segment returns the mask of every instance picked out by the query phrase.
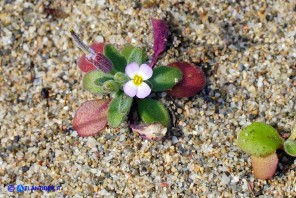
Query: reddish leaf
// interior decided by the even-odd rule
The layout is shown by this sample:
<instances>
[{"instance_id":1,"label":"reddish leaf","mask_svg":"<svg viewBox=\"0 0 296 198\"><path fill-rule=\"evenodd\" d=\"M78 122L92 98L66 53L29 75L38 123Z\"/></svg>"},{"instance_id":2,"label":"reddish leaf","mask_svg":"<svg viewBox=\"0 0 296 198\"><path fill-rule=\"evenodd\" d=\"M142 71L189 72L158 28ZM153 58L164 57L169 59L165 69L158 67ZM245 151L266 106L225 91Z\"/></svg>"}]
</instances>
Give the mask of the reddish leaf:
<instances>
[{"instance_id":1,"label":"reddish leaf","mask_svg":"<svg viewBox=\"0 0 296 198\"><path fill-rule=\"evenodd\" d=\"M158 141L163 139L167 131L167 127L165 127L161 124L159 123L155 123L153 124L141 124L137 125L135 124L131 124L130 126L133 132L135 132L139 134L143 139L148 140L153 140Z\"/></svg>"},{"instance_id":2,"label":"reddish leaf","mask_svg":"<svg viewBox=\"0 0 296 198\"><path fill-rule=\"evenodd\" d=\"M206 83L206 79L204 74L202 70L200 68L186 62L176 62L169 64L169 66L176 67L180 69L182 71L183 75L183 79L175 86L169 91L167 92L171 95L178 98L185 97L190 97L195 95L200 91L202 90Z\"/></svg>"},{"instance_id":3,"label":"reddish leaf","mask_svg":"<svg viewBox=\"0 0 296 198\"><path fill-rule=\"evenodd\" d=\"M95 135L101 131L103 129L104 129L107 124L108 119L107 121L108 108L110 100L106 99L102 99L104 100L94 100L88 101L83 103L76 112L76 113L73 120L73 127L78 133L78 135L83 137L86 136L91 136Z\"/></svg>"},{"instance_id":4,"label":"reddish leaf","mask_svg":"<svg viewBox=\"0 0 296 198\"><path fill-rule=\"evenodd\" d=\"M97 69L91 62L86 59L86 55L85 54L79 59L78 64L78 65L81 70L81 71L86 72L87 72ZM90 46L96 53L100 53L103 54L105 44L103 43L94 43Z\"/></svg>"},{"instance_id":5,"label":"reddish leaf","mask_svg":"<svg viewBox=\"0 0 296 198\"><path fill-rule=\"evenodd\" d=\"M274 153L265 157L259 157L251 156L252 162L252 166L254 171L254 175L259 179L270 179L275 173L277 168L278 162L278 158L276 153Z\"/></svg>"},{"instance_id":6,"label":"reddish leaf","mask_svg":"<svg viewBox=\"0 0 296 198\"><path fill-rule=\"evenodd\" d=\"M165 21L152 18L153 33L154 39L154 44L153 48L154 52L152 60L150 64L151 67L154 67L159 55L164 51L169 31L166 23L165 22Z\"/></svg>"}]
</instances>

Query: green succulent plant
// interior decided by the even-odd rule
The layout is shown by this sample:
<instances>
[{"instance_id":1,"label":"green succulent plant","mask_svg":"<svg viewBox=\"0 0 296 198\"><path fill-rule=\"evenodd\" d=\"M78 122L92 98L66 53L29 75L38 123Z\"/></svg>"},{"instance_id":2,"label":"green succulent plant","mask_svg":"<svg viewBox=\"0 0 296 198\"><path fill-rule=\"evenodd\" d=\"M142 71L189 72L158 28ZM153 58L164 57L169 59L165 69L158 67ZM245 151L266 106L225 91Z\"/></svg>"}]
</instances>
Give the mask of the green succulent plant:
<instances>
[{"instance_id":1,"label":"green succulent plant","mask_svg":"<svg viewBox=\"0 0 296 198\"><path fill-rule=\"evenodd\" d=\"M276 129L275 129L271 126L267 124L259 122L255 122L250 125L241 131L238 137L238 146L248 154L251 155L259 157L263 157L275 152L278 148L282 146L283 142L283 140L279 135Z\"/></svg>"},{"instance_id":2,"label":"green succulent plant","mask_svg":"<svg viewBox=\"0 0 296 198\"><path fill-rule=\"evenodd\" d=\"M196 68L191 64L183 62L176 62L172 65L154 67L160 54L165 50L167 38L169 33L168 27L163 20L152 19L153 33L154 39L153 48L154 52L151 60L148 66L147 54L145 50L131 45L127 45L120 50L110 44L99 43L95 43L89 46L83 43L79 38L74 31L71 31L72 38L78 46L85 54L78 60L78 65L81 70L86 73L83 78L83 88L94 94L102 96L108 95L103 100L91 101L85 102L76 112L73 124L74 128L80 136L94 135L100 132L107 124L111 127L117 127L132 113L136 113L138 117L137 123L130 123L130 127L137 132L145 139L154 140L160 140L164 135L170 125L170 118L169 113L165 106L160 102L151 97L152 92L166 91L173 96L180 97L191 97L201 90L205 84L205 78L201 68ZM179 83L179 88L173 88ZM98 117L98 112L101 112Z\"/></svg>"},{"instance_id":3,"label":"green succulent plant","mask_svg":"<svg viewBox=\"0 0 296 198\"><path fill-rule=\"evenodd\" d=\"M120 52L114 47L110 45L106 45L104 49L104 54L112 63L113 67L110 73L105 73L98 70L94 70L86 74L83 79L83 87L93 93L104 95L112 93L115 94L110 104L108 115L109 125L113 127L117 127L129 112L133 102L133 98L126 95L123 90L123 85L131 79L125 74L125 67L130 63L135 62L140 65L146 62L146 53L140 48L134 47L130 45L127 46ZM143 122L148 124L158 122L166 126L169 126L169 114L165 107L158 101L151 99L140 99L136 100L139 110L138 111ZM169 90L180 81L182 80L182 74L180 70L174 67L161 66L154 69L153 76L149 79L148 84L150 85L153 92Z\"/></svg>"},{"instance_id":4,"label":"green succulent plant","mask_svg":"<svg viewBox=\"0 0 296 198\"><path fill-rule=\"evenodd\" d=\"M295 142L296 134L296 130L295 126L292 131L289 139L285 141L279 134L277 130L271 126L265 123L259 122L255 122L248 126L239 133L237 143L240 148L252 157L252 164L254 171L255 176L260 179L268 179L272 177L275 173L278 162L278 158L276 153L277 149L284 147L286 153L292 156L296 156L296 140Z\"/></svg>"}]
</instances>

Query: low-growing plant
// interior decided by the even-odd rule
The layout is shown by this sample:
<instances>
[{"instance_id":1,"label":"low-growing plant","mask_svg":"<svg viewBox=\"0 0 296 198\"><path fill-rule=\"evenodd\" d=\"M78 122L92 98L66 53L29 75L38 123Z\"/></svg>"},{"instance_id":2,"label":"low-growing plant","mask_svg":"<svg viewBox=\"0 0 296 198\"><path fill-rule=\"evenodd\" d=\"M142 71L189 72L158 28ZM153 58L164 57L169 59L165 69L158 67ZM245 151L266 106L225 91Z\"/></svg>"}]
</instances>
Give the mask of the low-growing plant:
<instances>
[{"instance_id":1,"label":"low-growing plant","mask_svg":"<svg viewBox=\"0 0 296 198\"><path fill-rule=\"evenodd\" d=\"M74 31L71 31L72 38L85 54L78 60L78 65L81 70L86 73L83 78L83 87L94 94L110 96L103 99L88 101L82 104L75 114L73 122L73 126L80 136L86 136L95 135L104 129L107 124L111 127L117 127L128 117L134 117L130 122L130 126L135 132L139 133L142 138L150 140L160 140L164 137L171 122L169 113L165 106L160 102L151 97L151 93L155 92L168 91L169 94L176 97L188 97L196 95L204 86L206 81L204 74L201 69L189 63L183 62L176 62L165 66L161 65L154 67L160 54L165 50L166 42L169 32L167 24L162 20L152 19L153 32L154 38L154 52L150 64L147 63L147 54L145 50L131 45L126 45L120 51L110 44L100 43L95 43L89 46L83 43Z\"/></svg>"},{"instance_id":2,"label":"low-growing plant","mask_svg":"<svg viewBox=\"0 0 296 198\"><path fill-rule=\"evenodd\" d=\"M269 179L275 174L278 164L278 157L276 153L277 149L284 148L284 150L287 154L296 157L296 126L292 129L291 134L287 140L285 140L281 137L276 129L269 125L264 123L259 122L255 122L248 126L239 133L237 142L239 147L248 154L251 155L252 165L255 176L260 179Z\"/></svg>"}]
</instances>

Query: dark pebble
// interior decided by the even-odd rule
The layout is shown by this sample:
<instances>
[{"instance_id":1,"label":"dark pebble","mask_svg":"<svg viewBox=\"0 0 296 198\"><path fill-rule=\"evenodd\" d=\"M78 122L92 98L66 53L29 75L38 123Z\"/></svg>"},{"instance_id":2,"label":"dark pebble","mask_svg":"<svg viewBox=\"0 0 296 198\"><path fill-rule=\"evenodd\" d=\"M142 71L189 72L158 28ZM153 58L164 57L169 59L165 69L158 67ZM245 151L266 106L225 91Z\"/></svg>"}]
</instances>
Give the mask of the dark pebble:
<instances>
[{"instance_id":1,"label":"dark pebble","mask_svg":"<svg viewBox=\"0 0 296 198\"><path fill-rule=\"evenodd\" d=\"M41 97L44 99L48 99L49 97L49 91L48 90L50 89L46 88L42 88L41 93Z\"/></svg>"},{"instance_id":2,"label":"dark pebble","mask_svg":"<svg viewBox=\"0 0 296 198\"><path fill-rule=\"evenodd\" d=\"M186 150L182 144L179 146L179 151L183 156L186 152Z\"/></svg>"},{"instance_id":3,"label":"dark pebble","mask_svg":"<svg viewBox=\"0 0 296 198\"><path fill-rule=\"evenodd\" d=\"M106 133L105 138L106 140L110 140L112 137L113 136L109 133Z\"/></svg>"},{"instance_id":4,"label":"dark pebble","mask_svg":"<svg viewBox=\"0 0 296 198\"><path fill-rule=\"evenodd\" d=\"M14 137L14 142L17 143L20 139L20 135L19 137L18 135Z\"/></svg>"},{"instance_id":5,"label":"dark pebble","mask_svg":"<svg viewBox=\"0 0 296 198\"><path fill-rule=\"evenodd\" d=\"M147 172L147 168L145 167L143 167L142 170L142 172Z\"/></svg>"},{"instance_id":6,"label":"dark pebble","mask_svg":"<svg viewBox=\"0 0 296 198\"><path fill-rule=\"evenodd\" d=\"M31 168L27 166L23 166L22 168L21 166L21 169L24 174L26 172Z\"/></svg>"},{"instance_id":7,"label":"dark pebble","mask_svg":"<svg viewBox=\"0 0 296 198\"><path fill-rule=\"evenodd\" d=\"M266 14L266 20L268 21L272 21L273 17L273 16L268 14L267 16Z\"/></svg>"},{"instance_id":8,"label":"dark pebble","mask_svg":"<svg viewBox=\"0 0 296 198\"><path fill-rule=\"evenodd\" d=\"M182 130L180 128L172 127L170 131L170 135L178 137L181 137L183 134Z\"/></svg>"},{"instance_id":9,"label":"dark pebble","mask_svg":"<svg viewBox=\"0 0 296 198\"><path fill-rule=\"evenodd\" d=\"M241 71L244 71L245 70L245 66L243 64L239 64L238 68L240 72Z\"/></svg>"}]
</instances>

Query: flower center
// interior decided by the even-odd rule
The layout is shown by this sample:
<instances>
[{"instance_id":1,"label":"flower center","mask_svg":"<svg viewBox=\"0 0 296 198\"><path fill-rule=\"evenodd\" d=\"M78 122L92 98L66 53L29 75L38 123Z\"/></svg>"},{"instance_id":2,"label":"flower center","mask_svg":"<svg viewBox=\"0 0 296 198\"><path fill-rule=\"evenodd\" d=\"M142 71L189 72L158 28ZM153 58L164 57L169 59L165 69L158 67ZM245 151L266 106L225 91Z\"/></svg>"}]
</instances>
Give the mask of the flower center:
<instances>
[{"instance_id":1,"label":"flower center","mask_svg":"<svg viewBox=\"0 0 296 198\"><path fill-rule=\"evenodd\" d=\"M143 79L141 76L137 75L135 75L133 80L134 84L138 86L142 83Z\"/></svg>"}]
</instances>

